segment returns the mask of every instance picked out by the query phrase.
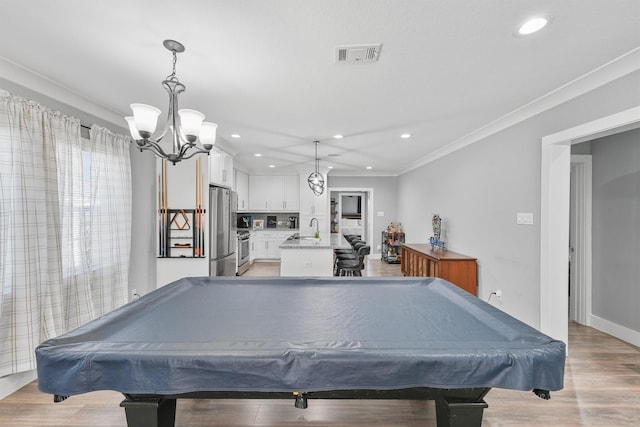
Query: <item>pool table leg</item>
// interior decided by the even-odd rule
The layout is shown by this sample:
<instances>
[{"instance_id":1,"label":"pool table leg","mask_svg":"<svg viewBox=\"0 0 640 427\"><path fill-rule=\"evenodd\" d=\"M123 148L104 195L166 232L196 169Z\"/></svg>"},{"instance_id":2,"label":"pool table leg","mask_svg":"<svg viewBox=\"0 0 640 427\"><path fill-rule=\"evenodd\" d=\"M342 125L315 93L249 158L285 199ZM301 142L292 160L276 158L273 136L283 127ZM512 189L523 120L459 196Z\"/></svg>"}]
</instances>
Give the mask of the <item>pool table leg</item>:
<instances>
[{"instance_id":1,"label":"pool table leg","mask_svg":"<svg viewBox=\"0 0 640 427\"><path fill-rule=\"evenodd\" d=\"M444 398L440 398L436 400L436 407L437 427L480 427L482 423L483 411L488 405L481 399L478 401L450 401Z\"/></svg>"},{"instance_id":2,"label":"pool table leg","mask_svg":"<svg viewBox=\"0 0 640 427\"><path fill-rule=\"evenodd\" d=\"M176 399L155 398L149 399L138 399L127 397L120 405L125 411L128 427L174 427L175 423L176 405Z\"/></svg>"}]
</instances>

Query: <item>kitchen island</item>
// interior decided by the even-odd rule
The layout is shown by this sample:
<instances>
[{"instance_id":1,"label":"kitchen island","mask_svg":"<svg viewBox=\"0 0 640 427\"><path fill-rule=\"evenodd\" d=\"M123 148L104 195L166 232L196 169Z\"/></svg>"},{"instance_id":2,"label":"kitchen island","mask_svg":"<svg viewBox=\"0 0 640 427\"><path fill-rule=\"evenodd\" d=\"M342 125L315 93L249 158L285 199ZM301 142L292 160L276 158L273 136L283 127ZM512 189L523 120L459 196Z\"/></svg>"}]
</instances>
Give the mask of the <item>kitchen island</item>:
<instances>
[{"instance_id":1,"label":"kitchen island","mask_svg":"<svg viewBox=\"0 0 640 427\"><path fill-rule=\"evenodd\" d=\"M301 236L297 233L291 236L280 245L281 255L281 259L280 276L289 276L324 277L333 276L334 256L334 249L350 248L351 246L340 233L322 233L318 239L311 236Z\"/></svg>"}]
</instances>

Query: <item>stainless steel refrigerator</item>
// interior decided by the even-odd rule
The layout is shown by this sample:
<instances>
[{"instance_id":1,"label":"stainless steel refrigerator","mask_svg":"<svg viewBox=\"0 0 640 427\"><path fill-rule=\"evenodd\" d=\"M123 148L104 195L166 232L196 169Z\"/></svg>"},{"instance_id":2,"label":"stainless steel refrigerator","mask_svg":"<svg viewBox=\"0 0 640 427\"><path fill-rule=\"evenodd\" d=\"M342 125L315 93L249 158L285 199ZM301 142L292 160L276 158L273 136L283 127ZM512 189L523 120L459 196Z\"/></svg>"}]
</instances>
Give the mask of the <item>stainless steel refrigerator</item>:
<instances>
[{"instance_id":1,"label":"stainless steel refrigerator","mask_svg":"<svg viewBox=\"0 0 640 427\"><path fill-rule=\"evenodd\" d=\"M209 276L236 276L236 255L237 233L236 225L237 201L237 193L222 187L211 186L209 196L209 229L210 235L209 245L210 263Z\"/></svg>"}]
</instances>

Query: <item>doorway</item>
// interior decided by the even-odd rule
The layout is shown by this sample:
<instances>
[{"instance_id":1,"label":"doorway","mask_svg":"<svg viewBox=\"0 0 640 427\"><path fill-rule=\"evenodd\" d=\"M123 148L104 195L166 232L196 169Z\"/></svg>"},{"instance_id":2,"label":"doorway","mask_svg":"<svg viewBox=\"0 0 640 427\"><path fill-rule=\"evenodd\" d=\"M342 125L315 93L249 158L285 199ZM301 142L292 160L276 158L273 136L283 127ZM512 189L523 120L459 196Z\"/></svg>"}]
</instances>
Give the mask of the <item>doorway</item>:
<instances>
[{"instance_id":1,"label":"doorway","mask_svg":"<svg viewBox=\"0 0 640 427\"><path fill-rule=\"evenodd\" d=\"M568 343L568 281L569 211L570 204L567 195L570 191L571 145L593 139L640 127L640 107L636 107L550 135L542 137L541 176L541 225L540 288L540 331L552 337Z\"/></svg>"},{"instance_id":2,"label":"doorway","mask_svg":"<svg viewBox=\"0 0 640 427\"><path fill-rule=\"evenodd\" d=\"M592 220L592 160L591 155L571 155L570 192L569 247L569 320L589 326L591 314L592 254L592 238L591 234Z\"/></svg>"},{"instance_id":3,"label":"doorway","mask_svg":"<svg viewBox=\"0 0 640 427\"><path fill-rule=\"evenodd\" d=\"M373 243L374 238L373 229L373 208L374 190L370 188L330 188L331 212L331 231L335 233L361 235L362 240Z\"/></svg>"}]
</instances>

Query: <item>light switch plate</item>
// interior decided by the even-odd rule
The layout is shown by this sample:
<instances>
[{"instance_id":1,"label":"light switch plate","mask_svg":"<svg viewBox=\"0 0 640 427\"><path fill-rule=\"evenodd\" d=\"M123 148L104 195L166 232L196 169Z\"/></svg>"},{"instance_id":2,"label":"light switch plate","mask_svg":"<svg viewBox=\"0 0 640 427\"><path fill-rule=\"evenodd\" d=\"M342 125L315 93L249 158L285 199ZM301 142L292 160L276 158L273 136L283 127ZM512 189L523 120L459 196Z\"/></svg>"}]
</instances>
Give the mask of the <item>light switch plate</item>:
<instances>
[{"instance_id":1,"label":"light switch plate","mask_svg":"<svg viewBox=\"0 0 640 427\"><path fill-rule=\"evenodd\" d=\"M526 225L532 225L534 220L533 213L517 213L517 218L516 220L517 224Z\"/></svg>"}]
</instances>

